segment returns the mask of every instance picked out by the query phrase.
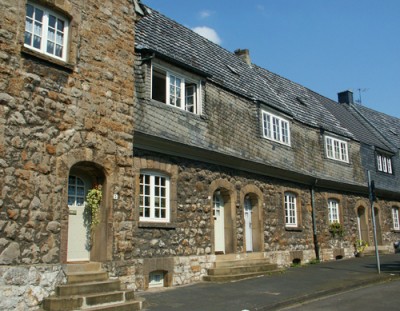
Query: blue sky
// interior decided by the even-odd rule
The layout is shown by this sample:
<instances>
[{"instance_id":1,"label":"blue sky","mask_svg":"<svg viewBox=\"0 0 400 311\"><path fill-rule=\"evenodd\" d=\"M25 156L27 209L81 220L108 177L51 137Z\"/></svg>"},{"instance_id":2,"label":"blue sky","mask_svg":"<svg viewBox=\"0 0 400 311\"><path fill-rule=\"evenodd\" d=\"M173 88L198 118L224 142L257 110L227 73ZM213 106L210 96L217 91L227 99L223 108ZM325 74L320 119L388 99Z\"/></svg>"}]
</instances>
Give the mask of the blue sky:
<instances>
[{"instance_id":1,"label":"blue sky","mask_svg":"<svg viewBox=\"0 0 400 311\"><path fill-rule=\"evenodd\" d=\"M231 52L237 49L249 49L252 62L264 68L309 88L333 100L337 100L337 93L349 89L353 91L355 100L361 99L362 105L400 118L400 0L209 0L142 0L143 3L172 19L202 34Z\"/></svg>"}]
</instances>

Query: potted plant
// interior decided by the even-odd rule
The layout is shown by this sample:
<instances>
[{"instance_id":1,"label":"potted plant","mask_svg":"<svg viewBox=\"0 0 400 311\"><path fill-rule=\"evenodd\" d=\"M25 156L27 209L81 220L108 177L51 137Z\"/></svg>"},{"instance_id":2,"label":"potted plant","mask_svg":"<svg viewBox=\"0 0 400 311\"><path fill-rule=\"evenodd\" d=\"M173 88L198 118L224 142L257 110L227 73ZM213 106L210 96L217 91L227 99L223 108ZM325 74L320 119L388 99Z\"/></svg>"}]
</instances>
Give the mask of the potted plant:
<instances>
[{"instance_id":1,"label":"potted plant","mask_svg":"<svg viewBox=\"0 0 400 311\"><path fill-rule=\"evenodd\" d=\"M90 219L90 230L93 235L93 233L96 227L100 222L100 206L102 198L102 186L100 185L96 185L91 189L89 190L87 195L86 198L86 208L87 208Z\"/></svg>"},{"instance_id":2,"label":"potted plant","mask_svg":"<svg viewBox=\"0 0 400 311\"><path fill-rule=\"evenodd\" d=\"M329 231L331 232L333 238L337 237L341 237L340 238L344 236L344 230L342 225L338 222L332 222L329 227Z\"/></svg>"},{"instance_id":3,"label":"potted plant","mask_svg":"<svg viewBox=\"0 0 400 311\"><path fill-rule=\"evenodd\" d=\"M368 247L368 243L365 241L361 239L357 239L355 243L355 256L358 257L363 257L364 255L365 248Z\"/></svg>"}]
</instances>

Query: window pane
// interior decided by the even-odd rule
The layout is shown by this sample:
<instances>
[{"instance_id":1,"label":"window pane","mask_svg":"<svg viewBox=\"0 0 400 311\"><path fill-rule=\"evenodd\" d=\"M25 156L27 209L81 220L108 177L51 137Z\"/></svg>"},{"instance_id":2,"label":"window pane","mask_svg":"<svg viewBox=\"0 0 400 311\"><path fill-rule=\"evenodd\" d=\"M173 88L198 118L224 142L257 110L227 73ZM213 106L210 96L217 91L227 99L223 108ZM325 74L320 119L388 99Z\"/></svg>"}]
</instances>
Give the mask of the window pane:
<instances>
[{"instance_id":1,"label":"window pane","mask_svg":"<svg viewBox=\"0 0 400 311\"><path fill-rule=\"evenodd\" d=\"M25 32L25 34L24 43L28 45L32 45L32 34L28 32Z\"/></svg>"},{"instance_id":2,"label":"window pane","mask_svg":"<svg viewBox=\"0 0 400 311\"><path fill-rule=\"evenodd\" d=\"M32 33L33 29L33 22L32 20L27 18L25 24L25 30L31 33Z\"/></svg>"},{"instance_id":3,"label":"window pane","mask_svg":"<svg viewBox=\"0 0 400 311\"><path fill-rule=\"evenodd\" d=\"M38 49L42 48L41 47L41 38L35 35L34 38L33 47L37 48Z\"/></svg>"},{"instance_id":4,"label":"window pane","mask_svg":"<svg viewBox=\"0 0 400 311\"><path fill-rule=\"evenodd\" d=\"M43 11L41 9L35 8L35 20L38 21L42 22L43 20Z\"/></svg>"},{"instance_id":5,"label":"window pane","mask_svg":"<svg viewBox=\"0 0 400 311\"><path fill-rule=\"evenodd\" d=\"M56 43L61 46L62 46L63 42L63 33L59 32L57 32L56 37Z\"/></svg>"},{"instance_id":6,"label":"window pane","mask_svg":"<svg viewBox=\"0 0 400 311\"><path fill-rule=\"evenodd\" d=\"M49 15L49 19L48 21L49 27L54 28L55 28L56 24L56 17L52 15Z\"/></svg>"},{"instance_id":7,"label":"window pane","mask_svg":"<svg viewBox=\"0 0 400 311\"><path fill-rule=\"evenodd\" d=\"M47 36L49 37L47 39L53 42L55 41L55 33L53 29L49 29L48 32Z\"/></svg>"},{"instance_id":8,"label":"window pane","mask_svg":"<svg viewBox=\"0 0 400 311\"><path fill-rule=\"evenodd\" d=\"M60 32L64 32L64 21L63 21L59 19L58 18L57 25L57 30Z\"/></svg>"},{"instance_id":9,"label":"window pane","mask_svg":"<svg viewBox=\"0 0 400 311\"><path fill-rule=\"evenodd\" d=\"M62 46L58 45L56 45L56 48L55 55L61 58L63 56L62 53Z\"/></svg>"},{"instance_id":10,"label":"window pane","mask_svg":"<svg viewBox=\"0 0 400 311\"><path fill-rule=\"evenodd\" d=\"M28 4L26 6L26 16L31 17L32 19L33 15L34 9L32 5Z\"/></svg>"}]
</instances>

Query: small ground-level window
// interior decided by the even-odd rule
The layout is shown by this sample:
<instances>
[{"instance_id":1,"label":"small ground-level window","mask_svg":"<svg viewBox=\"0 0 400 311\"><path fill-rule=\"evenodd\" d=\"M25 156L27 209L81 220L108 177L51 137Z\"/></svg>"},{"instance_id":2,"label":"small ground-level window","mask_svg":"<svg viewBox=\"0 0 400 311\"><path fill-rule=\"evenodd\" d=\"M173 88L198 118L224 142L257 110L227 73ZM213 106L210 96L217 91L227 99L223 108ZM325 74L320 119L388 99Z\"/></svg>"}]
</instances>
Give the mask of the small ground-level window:
<instances>
[{"instance_id":1,"label":"small ground-level window","mask_svg":"<svg viewBox=\"0 0 400 311\"><path fill-rule=\"evenodd\" d=\"M149 274L149 288L162 287L164 287L164 272L162 271L154 271Z\"/></svg>"}]
</instances>

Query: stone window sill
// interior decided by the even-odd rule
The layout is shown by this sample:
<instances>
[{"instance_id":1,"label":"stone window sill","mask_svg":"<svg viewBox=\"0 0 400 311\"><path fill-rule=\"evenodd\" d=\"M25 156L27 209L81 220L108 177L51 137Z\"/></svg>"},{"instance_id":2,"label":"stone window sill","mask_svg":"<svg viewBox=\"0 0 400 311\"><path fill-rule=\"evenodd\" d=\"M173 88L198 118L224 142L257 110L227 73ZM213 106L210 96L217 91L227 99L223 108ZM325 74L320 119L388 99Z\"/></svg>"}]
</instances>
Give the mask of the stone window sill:
<instances>
[{"instance_id":1,"label":"stone window sill","mask_svg":"<svg viewBox=\"0 0 400 311\"><path fill-rule=\"evenodd\" d=\"M285 230L288 231L295 232L299 232L303 231L301 227L287 227L286 225Z\"/></svg>"},{"instance_id":2,"label":"stone window sill","mask_svg":"<svg viewBox=\"0 0 400 311\"><path fill-rule=\"evenodd\" d=\"M141 228L146 228L150 229L154 228L161 229L174 229L176 228L176 224L174 223L164 223L150 222L146 222L140 221L138 227Z\"/></svg>"},{"instance_id":3,"label":"stone window sill","mask_svg":"<svg viewBox=\"0 0 400 311\"><path fill-rule=\"evenodd\" d=\"M38 59L47 63L49 63L65 70L72 72L74 68L74 64L62 61L48 56L28 48L22 45L21 49L21 53L27 56Z\"/></svg>"}]
</instances>

